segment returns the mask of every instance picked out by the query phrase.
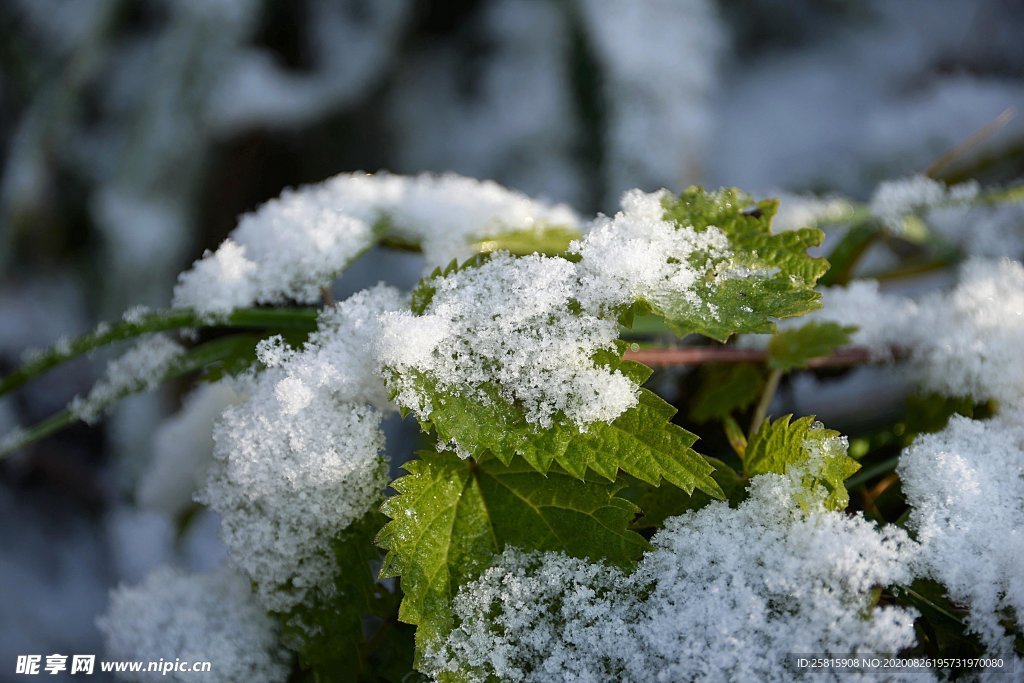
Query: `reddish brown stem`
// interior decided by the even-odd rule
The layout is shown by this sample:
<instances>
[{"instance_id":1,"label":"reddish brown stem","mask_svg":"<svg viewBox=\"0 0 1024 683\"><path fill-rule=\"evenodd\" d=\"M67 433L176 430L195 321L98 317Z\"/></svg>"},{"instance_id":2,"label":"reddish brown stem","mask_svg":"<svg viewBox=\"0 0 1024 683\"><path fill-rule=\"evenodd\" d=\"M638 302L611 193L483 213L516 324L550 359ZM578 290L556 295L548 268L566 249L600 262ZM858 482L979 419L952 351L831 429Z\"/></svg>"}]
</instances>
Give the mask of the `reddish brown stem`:
<instances>
[{"instance_id":1,"label":"reddish brown stem","mask_svg":"<svg viewBox=\"0 0 1024 683\"><path fill-rule=\"evenodd\" d=\"M738 363L742 362L763 363L769 359L768 351L761 349L751 349L728 346L709 347L653 348L625 351L625 359L639 362L652 367L661 367L718 363ZM877 357L872 351L863 347L853 347L838 350L827 356L807 360L807 368L842 367L870 363Z\"/></svg>"}]
</instances>

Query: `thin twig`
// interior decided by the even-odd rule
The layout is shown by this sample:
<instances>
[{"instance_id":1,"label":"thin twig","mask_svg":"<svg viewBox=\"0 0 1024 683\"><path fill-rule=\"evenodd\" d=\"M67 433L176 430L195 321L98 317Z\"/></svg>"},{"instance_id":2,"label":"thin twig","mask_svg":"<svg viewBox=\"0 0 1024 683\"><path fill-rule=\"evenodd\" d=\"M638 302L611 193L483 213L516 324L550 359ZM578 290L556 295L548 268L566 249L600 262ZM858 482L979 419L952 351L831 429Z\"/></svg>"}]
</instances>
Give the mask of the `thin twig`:
<instances>
[{"instance_id":1,"label":"thin twig","mask_svg":"<svg viewBox=\"0 0 1024 683\"><path fill-rule=\"evenodd\" d=\"M769 358L769 353L763 349L752 349L729 346L710 346L706 347L652 348L625 351L625 359L635 361L653 367L700 365L712 363L765 363ZM866 364L875 360L875 354L869 349L862 347L851 347L838 350L827 356L809 359L807 363L807 368L844 367ZM895 352L894 356L901 355Z\"/></svg>"},{"instance_id":2,"label":"thin twig","mask_svg":"<svg viewBox=\"0 0 1024 683\"><path fill-rule=\"evenodd\" d=\"M940 170L976 147L1008 124L1016 115L1015 107L1009 107L1003 111L992 121L949 150L933 162L925 171L925 175L931 178L936 178Z\"/></svg>"}]
</instances>

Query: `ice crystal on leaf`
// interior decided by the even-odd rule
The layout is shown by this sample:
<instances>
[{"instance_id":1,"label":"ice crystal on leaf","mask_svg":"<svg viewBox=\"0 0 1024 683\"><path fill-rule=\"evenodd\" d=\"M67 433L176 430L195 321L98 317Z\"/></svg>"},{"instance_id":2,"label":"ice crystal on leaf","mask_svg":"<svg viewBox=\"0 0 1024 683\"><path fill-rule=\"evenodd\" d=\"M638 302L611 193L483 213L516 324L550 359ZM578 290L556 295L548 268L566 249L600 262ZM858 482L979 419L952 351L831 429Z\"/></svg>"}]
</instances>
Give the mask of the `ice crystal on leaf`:
<instances>
[{"instance_id":1,"label":"ice crystal on leaf","mask_svg":"<svg viewBox=\"0 0 1024 683\"><path fill-rule=\"evenodd\" d=\"M422 650L453 627L450 603L457 587L475 577L487 566L492 556L507 546L528 546L626 565L638 559L647 542L627 527L638 509L624 499L615 496L606 484L582 482L556 467L544 476L519 459L506 466L493 458L474 464L447 453L422 453L420 459L406 464L409 475L396 480L393 485L400 495L388 499L382 510L392 518L376 541L389 551L381 572L385 576L400 575L404 595L399 618L417 625L417 643Z\"/></svg>"},{"instance_id":2,"label":"ice crystal on leaf","mask_svg":"<svg viewBox=\"0 0 1024 683\"><path fill-rule=\"evenodd\" d=\"M820 307L820 296L814 289L815 282L829 269L826 260L809 256L806 249L821 244L823 233L815 227L773 233L770 226L779 202L772 200L755 201L752 197L733 188L710 192L691 186L678 196L664 199L665 218L681 229L702 234L720 232L726 239L728 250L718 254L700 254L690 263L697 266L706 257L699 279L695 282L692 295L687 297L667 296L649 303L680 333L696 332L720 340L737 333L774 331L774 319L798 316ZM700 305L694 305L694 294Z\"/></svg>"},{"instance_id":3,"label":"ice crystal on leaf","mask_svg":"<svg viewBox=\"0 0 1024 683\"><path fill-rule=\"evenodd\" d=\"M695 308L702 307L704 303L698 297L694 287L713 262L722 260L731 256L727 237L714 226L700 232L689 226L676 224L667 219L664 204L672 198L666 190L649 194L634 190L623 195L622 210L614 218L598 217L585 239L572 245L571 250L580 257L579 276L582 284L579 302L588 310L632 305L636 300L646 300L656 307L670 299L682 299Z\"/></svg>"},{"instance_id":4,"label":"ice crystal on leaf","mask_svg":"<svg viewBox=\"0 0 1024 683\"><path fill-rule=\"evenodd\" d=\"M203 662L211 662L211 670L195 676L190 672L147 672L122 674L124 679L134 681L191 681L197 678L224 683L242 680L258 683L276 683L286 678L289 669L287 652L278 644L276 624L256 601L245 578L225 567L206 574L185 574L168 567L162 567L151 574L138 586L121 586L112 592L108 612L96 621L105 638L107 657L116 660Z\"/></svg>"},{"instance_id":5,"label":"ice crystal on leaf","mask_svg":"<svg viewBox=\"0 0 1024 683\"><path fill-rule=\"evenodd\" d=\"M821 495L815 489L823 486L828 492L823 504L829 509L845 510L849 502L849 496L843 481L859 469L859 464L847 455L848 439L837 432L826 428L810 416L791 421L791 415L786 415L773 422L765 421L747 444L743 457L746 470L751 475L771 473L789 476L810 491L809 496Z\"/></svg>"},{"instance_id":6,"label":"ice crystal on leaf","mask_svg":"<svg viewBox=\"0 0 1024 683\"><path fill-rule=\"evenodd\" d=\"M880 529L860 517L824 510L821 498L813 506L790 477L763 474L752 481L749 499L734 510L721 502L668 520L652 540L654 547L632 573L554 553L505 552L495 565L461 589L453 604L458 626L426 658L431 672L458 671L477 681L491 675L504 680L580 681L621 680L791 680L796 674L786 663L786 653L894 653L914 643L913 612L901 608L876 606L872 597L874 587L908 583L912 578L906 560L916 550L904 531L891 527Z\"/></svg>"},{"instance_id":7,"label":"ice crystal on leaf","mask_svg":"<svg viewBox=\"0 0 1024 683\"><path fill-rule=\"evenodd\" d=\"M503 399L523 405L527 421L548 428L559 413L581 428L595 421L610 421L637 403L637 387L621 373L596 366L594 356L600 351L613 351L619 332L617 321L574 311L574 301L579 298L580 286L573 263L564 259L535 256L516 258L500 253L477 266L461 269L429 280L431 299L421 314L398 312L384 316L379 351L382 364L395 371L390 382L399 405L430 415L429 398L418 389L417 374L426 375L441 390L452 390L483 403L489 400L484 387L495 387Z\"/></svg>"}]
</instances>

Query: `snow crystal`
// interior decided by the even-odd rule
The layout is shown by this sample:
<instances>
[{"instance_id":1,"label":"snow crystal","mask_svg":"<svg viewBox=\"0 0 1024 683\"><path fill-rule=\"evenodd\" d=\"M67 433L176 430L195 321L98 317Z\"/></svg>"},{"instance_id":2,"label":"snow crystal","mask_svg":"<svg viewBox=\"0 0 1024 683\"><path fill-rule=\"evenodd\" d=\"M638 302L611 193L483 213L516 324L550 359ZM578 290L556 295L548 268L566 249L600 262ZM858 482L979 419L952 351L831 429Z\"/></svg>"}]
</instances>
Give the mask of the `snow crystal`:
<instances>
[{"instance_id":1,"label":"snow crystal","mask_svg":"<svg viewBox=\"0 0 1024 683\"><path fill-rule=\"evenodd\" d=\"M902 608L872 606L872 590L879 586L908 583L912 578L907 561L915 555L915 544L897 527L878 528L861 517L806 506L806 499L788 477L763 474L752 481L750 498L734 510L720 502L669 520L652 540L653 548L632 574L554 553L527 555L514 549L507 550L492 568L460 590L453 604L460 625L425 660L430 673L463 669L480 681L489 674L504 680L597 681L749 680L786 681L796 676L785 660L789 653L870 654L893 653L914 643L913 612Z\"/></svg>"},{"instance_id":2,"label":"snow crystal","mask_svg":"<svg viewBox=\"0 0 1024 683\"><path fill-rule=\"evenodd\" d=\"M902 232L904 218L913 213L919 213L926 209L944 204L955 204L969 201L975 198L979 189L977 183L967 183L948 188L943 183L924 176L919 175L901 179L884 182L879 185L870 201L870 211L890 229L897 233Z\"/></svg>"},{"instance_id":3,"label":"snow crystal","mask_svg":"<svg viewBox=\"0 0 1024 683\"><path fill-rule=\"evenodd\" d=\"M969 606L968 623L994 655L1012 656L1012 638L999 623L1009 609L1019 629L1024 629L1024 530L1020 527L1024 516L1024 428L1019 414L981 422L955 415L943 431L919 436L901 455L898 471L906 497L911 507L910 526L915 529L923 550L919 559L923 572L945 585L952 600Z\"/></svg>"},{"instance_id":4,"label":"snow crystal","mask_svg":"<svg viewBox=\"0 0 1024 683\"><path fill-rule=\"evenodd\" d=\"M469 241L513 230L540 229L546 225L577 226L576 215L564 205L548 206L488 181L479 181L452 175L407 177L382 174L342 174L317 185L287 191L241 219L239 225L215 253L209 254L180 276L174 299L175 306L190 307L210 315L221 315L239 307L260 303L277 303L290 299L308 303L318 300L321 287L326 285L352 260L372 245L379 230L386 229L391 235L421 244L429 268L472 255Z\"/></svg>"},{"instance_id":5,"label":"snow crystal","mask_svg":"<svg viewBox=\"0 0 1024 683\"><path fill-rule=\"evenodd\" d=\"M240 399L227 382L201 385L185 398L181 410L163 422L153 436L153 454L151 462L139 481L136 492L137 501L142 508L174 516L182 512L192 503L193 496L205 479L213 449L213 425L223 410Z\"/></svg>"},{"instance_id":6,"label":"snow crystal","mask_svg":"<svg viewBox=\"0 0 1024 683\"><path fill-rule=\"evenodd\" d=\"M108 612L96 620L105 637L108 658L118 660L209 661L213 669L196 676L179 672L145 672L122 675L126 681L188 681L192 680L274 682L285 680L289 670L286 652L278 644L275 623L254 600L247 581L229 569L224 568L205 574L185 574L164 566L151 574L139 585L132 587L123 585L113 591Z\"/></svg>"},{"instance_id":7,"label":"snow crystal","mask_svg":"<svg viewBox=\"0 0 1024 683\"><path fill-rule=\"evenodd\" d=\"M104 377L95 384L86 397L76 396L69 405L69 409L76 417L90 424L97 420L104 409L126 393L154 388L160 383L165 375L184 352L183 347L164 335L155 335L139 342L128 351L108 364Z\"/></svg>"},{"instance_id":8,"label":"snow crystal","mask_svg":"<svg viewBox=\"0 0 1024 683\"><path fill-rule=\"evenodd\" d=\"M222 534L232 561L254 580L259 599L269 610L286 611L303 600L309 590L330 591L336 565L331 554L329 540L372 507L386 483L386 464L380 456L384 440L380 429L381 413L366 401L386 403L385 387L374 371L369 340L376 336L376 319L381 312L398 308L403 301L396 290L381 286L361 293L321 314L320 328L301 350L288 349L280 339L261 344L258 353L268 369L240 381L247 400L226 410L214 431L214 459L200 500L222 515Z\"/></svg>"},{"instance_id":9,"label":"snow crystal","mask_svg":"<svg viewBox=\"0 0 1024 683\"><path fill-rule=\"evenodd\" d=\"M664 219L665 210L662 202L670 195L666 190L650 193L634 190L625 193L622 199L623 210L613 218L599 217L583 240L571 244L570 251L582 257L578 267L583 287L580 293L580 302L587 310L599 310L604 307L628 304L640 298L656 304L664 300L682 299L695 307L703 304L692 290L707 269L693 264L702 260L704 264L730 256L727 237L718 228L710 227L700 233L689 227L681 227Z\"/></svg>"},{"instance_id":10,"label":"snow crystal","mask_svg":"<svg viewBox=\"0 0 1024 683\"><path fill-rule=\"evenodd\" d=\"M596 367L592 358L600 349L612 350L618 335L618 323L586 313L574 314L570 306L581 294L574 264L564 259L535 256L515 258L500 252L478 267L461 270L429 281L434 296L421 317L407 311L384 314L378 351L382 364L396 372L387 376L398 403L425 416L431 409L420 372L442 387L484 402L489 400L482 386L497 386L505 399L523 404L528 421L548 427L560 412L581 428L594 421L610 421L637 403L637 387L619 372Z\"/></svg>"}]
</instances>

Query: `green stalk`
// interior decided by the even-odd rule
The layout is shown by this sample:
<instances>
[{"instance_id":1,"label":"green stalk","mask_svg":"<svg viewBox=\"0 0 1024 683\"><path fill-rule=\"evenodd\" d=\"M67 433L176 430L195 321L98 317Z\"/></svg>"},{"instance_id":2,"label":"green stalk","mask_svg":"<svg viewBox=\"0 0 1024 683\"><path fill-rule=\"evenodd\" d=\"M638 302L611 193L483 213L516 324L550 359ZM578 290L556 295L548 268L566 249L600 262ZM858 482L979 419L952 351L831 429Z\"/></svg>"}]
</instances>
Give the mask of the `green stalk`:
<instances>
[{"instance_id":1,"label":"green stalk","mask_svg":"<svg viewBox=\"0 0 1024 683\"><path fill-rule=\"evenodd\" d=\"M64 343L60 343L34 356L15 371L0 380L0 395L13 391L32 379L63 363L109 344L134 338L152 333L176 329L205 327L249 328L264 329L268 328L311 331L315 329L318 310L312 309L245 308L236 310L224 318L212 320L189 309L173 309L148 313L131 322L126 321L99 326L96 330Z\"/></svg>"},{"instance_id":2,"label":"green stalk","mask_svg":"<svg viewBox=\"0 0 1024 683\"><path fill-rule=\"evenodd\" d=\"M190 350L178 359L174 364L158 381L157 385L206 368L211 365L252 353L257 343L264 335L248 335L225 336L202 344ZM80 417L69 409L65 408L36 424L12 438L0 440L0 460L4 459L16 451L57 432L79 421ZM102 411L128 395L140 392L152 386L147 383L140 383L121 392L102 405Z\"/></svg>"},{"instance_id":3,"label":"green stalk","mask_svg":"<svg viewBox=\"0 0 1024 683\"><path fill-rule=\"evenodd\" d=\"M749 438L753 438L759 428L766 418L767 411L776 392L783 373L781 369L773 369L768 376L763 392L754 411L750 425L749 434Z\"/></svg>"}]
</instances>

